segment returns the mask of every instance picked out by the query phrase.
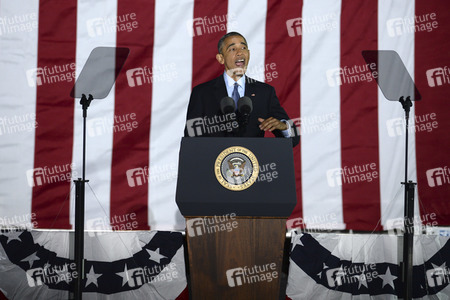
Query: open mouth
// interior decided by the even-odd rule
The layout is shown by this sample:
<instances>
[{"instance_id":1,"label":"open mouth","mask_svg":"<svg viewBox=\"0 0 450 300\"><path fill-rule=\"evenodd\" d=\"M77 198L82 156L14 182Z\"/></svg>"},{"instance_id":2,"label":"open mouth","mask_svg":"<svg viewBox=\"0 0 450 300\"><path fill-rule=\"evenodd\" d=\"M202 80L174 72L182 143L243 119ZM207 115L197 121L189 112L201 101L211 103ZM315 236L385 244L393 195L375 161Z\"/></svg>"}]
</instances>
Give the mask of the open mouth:
<instances>
[{"instance_id":1,"label":"open mouth","mask_svg":"<svg viewBox=\"0 0 450 300\"><path fill-rule=\"evenodd\" d=\"M245 63L245 59L239 59L235 61L235 65L238 67L244 67Z\"/></svg>"}]
</instances>

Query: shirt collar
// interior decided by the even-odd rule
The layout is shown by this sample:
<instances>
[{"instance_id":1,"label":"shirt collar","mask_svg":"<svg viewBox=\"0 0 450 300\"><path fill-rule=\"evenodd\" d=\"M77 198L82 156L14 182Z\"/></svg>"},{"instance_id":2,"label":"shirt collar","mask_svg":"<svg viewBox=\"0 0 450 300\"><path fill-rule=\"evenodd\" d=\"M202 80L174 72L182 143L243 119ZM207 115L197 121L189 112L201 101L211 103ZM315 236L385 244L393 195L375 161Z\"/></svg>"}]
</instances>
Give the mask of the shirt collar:
<instances>
[{"instance_id":1,"label":"shirt collar","mask_svg":"<svg viewBox=\"0 0 450 300\"><path fill-rule=\"evenodd\" d=\"M227 74L225 70L224 75L225 81L228 87L233 87L236 81ZM245 75L246 77L245 73L237 82L239 86L244 87L245 81Z\"/></svg>"}]
</instances>

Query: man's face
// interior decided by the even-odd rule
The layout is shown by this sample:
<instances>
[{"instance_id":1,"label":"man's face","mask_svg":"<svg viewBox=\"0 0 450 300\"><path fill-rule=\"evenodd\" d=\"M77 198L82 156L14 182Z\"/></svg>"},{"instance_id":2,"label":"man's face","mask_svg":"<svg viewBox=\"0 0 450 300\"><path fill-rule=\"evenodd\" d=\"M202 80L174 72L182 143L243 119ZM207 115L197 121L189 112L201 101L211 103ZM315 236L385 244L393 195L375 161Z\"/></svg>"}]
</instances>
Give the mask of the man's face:
<instances>
[{"instance_id":1,"label":"man's face","mask_svg":"<svg viewBox=\"0 0 450 300\"><path fill-rule=\"evenodd\" d=\"M217 54L216 58L220 64L223 64L228 75L236 81L245 74L248 65L250 54L245 41L242 37L238 36L231 36L225 39L224 44L221 50L222 53Z\"/></svg>"}]
</instances>

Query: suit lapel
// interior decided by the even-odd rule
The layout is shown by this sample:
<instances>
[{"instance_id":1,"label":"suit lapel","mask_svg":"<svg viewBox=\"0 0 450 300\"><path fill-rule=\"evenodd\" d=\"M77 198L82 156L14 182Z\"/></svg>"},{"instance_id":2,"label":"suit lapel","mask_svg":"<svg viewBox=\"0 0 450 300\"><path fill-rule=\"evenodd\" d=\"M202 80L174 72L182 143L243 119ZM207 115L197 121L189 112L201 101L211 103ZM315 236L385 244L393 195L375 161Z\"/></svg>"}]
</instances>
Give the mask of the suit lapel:
<instances>
[{"instance_id":1,"label":"suit lapel","mask_svg":"<svg viewBox=\"0 0 450 300\"><path fill-rule=\"evenodd\" d=\"M246 76L246 77L245 96L249 97L252 101L254 100L256 95L255 90L255 80Z\"/></svg>"},{"instance_id":2,"label":"suit lapel","mask_svg":"<svg viewBox=\"0 0 450 300\"><path fill-rule=\"evenodd\" d=\"M223 74L216 78L214 85L214 95L217 100L219 104L222 98L227 96L227 92L224 79Z\"/></svg>"}]
</instances>

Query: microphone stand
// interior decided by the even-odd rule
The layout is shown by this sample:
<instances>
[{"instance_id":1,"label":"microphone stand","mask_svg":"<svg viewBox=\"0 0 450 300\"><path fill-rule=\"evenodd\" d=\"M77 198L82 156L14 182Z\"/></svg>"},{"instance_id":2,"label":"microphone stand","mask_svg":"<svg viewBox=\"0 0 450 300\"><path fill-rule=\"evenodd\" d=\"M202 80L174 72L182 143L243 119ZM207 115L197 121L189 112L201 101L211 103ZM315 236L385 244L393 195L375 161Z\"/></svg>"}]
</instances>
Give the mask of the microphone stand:
<instances>
[{"instance_id":1,"label":"microphone stand","mask_svg":"<svg viewBox=\"0 0 450 300\"><path fill-rule=\"evenodd\" d=\"M239 119L238 136L242 138L248 124L249 114L247 113L244 114L244 113L239 112Z\"/></svg>"},{"instance_id":2,"label":"microphone stand","mask_svg":"<svg viewBox=\"0 0 450 300\"><path fill-rule=\"evenodd\" d=\"M238 114L239 122L239 131L238 136L243 136L244 133L248 124L250 113L252 112L253 108L252 102L250 98L245 96L239 99L237 104L238 110L239 116Z\"/></svg>"}]
</instances>

